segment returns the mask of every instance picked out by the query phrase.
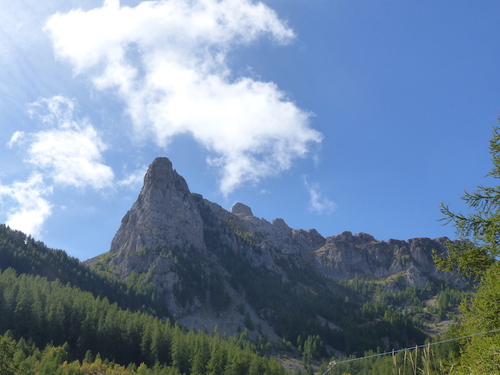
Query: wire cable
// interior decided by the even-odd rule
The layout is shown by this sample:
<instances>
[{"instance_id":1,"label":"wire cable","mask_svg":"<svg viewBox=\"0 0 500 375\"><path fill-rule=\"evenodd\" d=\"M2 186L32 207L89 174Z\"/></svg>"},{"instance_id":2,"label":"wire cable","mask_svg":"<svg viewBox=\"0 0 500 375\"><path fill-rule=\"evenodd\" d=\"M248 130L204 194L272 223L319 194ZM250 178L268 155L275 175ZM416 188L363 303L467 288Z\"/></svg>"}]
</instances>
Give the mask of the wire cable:
<instances>
[{"instance_id":1,"label":"wire cable","mask_svg":"<svg viewBox=\"0 0 500 375\"><path fill-rule=\"evenodd\" d=\"M328 369L321 375L326 375L328 371L330 371L333 366L340 364L356 361L364 359L387 355L394 354L405 351L413 350L430 346L444 343L458 340L472 337L485 334L496 332L500 331L500 328L487 331L469 335L459 337L431 343L419 345L412 347L403 349L395 350L388 352L380 353L356 358L352 358L347 360L339 361L330 361Z\"/></svg>"}]
</instances>

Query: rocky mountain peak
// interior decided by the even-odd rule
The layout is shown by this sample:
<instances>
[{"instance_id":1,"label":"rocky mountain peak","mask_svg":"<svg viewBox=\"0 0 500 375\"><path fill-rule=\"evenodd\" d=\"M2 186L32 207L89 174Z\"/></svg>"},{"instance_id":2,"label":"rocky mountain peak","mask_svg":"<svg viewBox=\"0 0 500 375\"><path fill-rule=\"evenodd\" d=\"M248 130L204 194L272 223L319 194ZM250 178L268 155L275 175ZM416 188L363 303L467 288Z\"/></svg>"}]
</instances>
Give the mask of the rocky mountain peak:
<instances>
[{"instance_id":1,"label":"rocky mountain peak","mask_svg":"<svg viewBox=\"0 0 500 375\"><path fill-rule=\"evenodd\" d=\"M327 240L328 243L333 242L343 241L351 243L356 243L360 244L365 243L376 242L377 240L371 235L362 232L354 235L349 231L345 231L340 234L335 236L328 237Z\"/></svg>"},{"instance_id":2,"label":"rocky mountain peak","mask_svg":"<svg viewBox=\"0 0 500 375\"><path fill-rule=\"evenodd\" d=\"M198 210L194 202L186 181L172 167L171 161L165 157L160 157L155 159L149 167L144 179L144 184L137 200L123 218L120 227L112 241L110 253L125 253L129 254L137 251L142 248L152 249L193 246L197 248L204 248L203 233L203 224Z\"/></svg>"},{"instance_id":3,"label":"rocky mountain peak","mask_svg":"<svg viewBox=\"0 0 500 375\"><path fill-rule=\"evenodd\" d=\"M397 274L403 277L406 285L423 287L430 278L447 281L456 288L461 289L465 287L464 281L460 278L449 273L437 270L433 258L433 252L440 254L445 253L448 239L444 237L436 239L424 238L414 238L407 241L391 239L387 241L378 241L371 235L364 233L354 235L348 230L339 235L328 237L324 246L316 251L316 262L318 267L327 277L338 280L349 279L356 277L383 279Z\"/></svg>"},{"instance_id":4,"label":"rocky mountain peak","mask_svg":"<svg viewBox=\"0 0 500 375\"><path fill-rule=\"evenodd\" d=\"M239 203L234 204L231 210L231 212L232 214L244 217L250 216L252 217L254 216L250 207L238 202Z\"/></svg>"},{"instance_id":5,"label":"rocky mountain peak","mask_svg":"<svg viewBox=\"0 0 500 375\"><path fill-rule=\"evenodd\" d=\"M325 238L314 229L293 229L281 217L270 221L254 216L251 207L238 202L229 211L197 194L191 193L185 180L173 168L170 159L161 156L152 162L144 178L144 184L136 201L125 215L111 245L110 252L92 261L101 261L108 267L125 278L134 273L151 282L170 313L177 316L179 323L211 330L216 325L227 332L234 333L246 326L246 315L270 337L277 336L274 327L280 314L287 315L304 291L311 290L311 296L327 293L335 293L322 288L332 280L347 280L357 277L377 282L390 288L421 287L434 280L443 280L458 288L464 287L463 282L455 277L436 270L432 257L433 251L445 252L447 238L379 241L369 234L345 232L338 235ZM264 307L260 305L259 295L267 301L278 301ZM320 319L317 311L311 315L313 320Z\"/></svg>"},{"instance_id":6,"label":"rocky mountain peak","mask_svg":"<svg viewBox=\"0 0 500 375\"><path fill-rule=\"evenodd\" d=\"M160 188L163 190L168 190L181 192L186 194L190 194L190 192L187 184L183 177L178 174L173 168L171 161L165 157L157 157L150 165L144 178L144 184L142 190L146 192L146 193L152 189L156 188Z\"/></svg>"}]
</instances>

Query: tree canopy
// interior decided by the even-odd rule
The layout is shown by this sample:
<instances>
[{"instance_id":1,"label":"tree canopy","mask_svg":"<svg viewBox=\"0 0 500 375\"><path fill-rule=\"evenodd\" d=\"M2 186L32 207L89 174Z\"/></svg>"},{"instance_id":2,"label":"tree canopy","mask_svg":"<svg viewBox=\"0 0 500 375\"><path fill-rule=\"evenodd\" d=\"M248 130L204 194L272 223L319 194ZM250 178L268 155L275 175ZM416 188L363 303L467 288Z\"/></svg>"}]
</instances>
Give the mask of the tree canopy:
<instances>
[{"instance_id":1,"label":"tree canopy","mask_svg":"<svg viewBox=\"0 0 500 375\"><path fill-rule=\"evenodd\" d=\"M444 216L441 220L454 225L458 237L468 238L472 241L464 241L460 244L449 243L448 257L437 257L437 265L442 269L458 273L464 276L479 279L485 274L486 270L496 262L500 252L500 184L494 187L478 186L477 190L472 193L465 191L462 200L466 202L473 213L465 214L452 212L447 205L441 203L441 211ZM490 151L493 163L493 170L485 176L496 179L500 179L500 127L493 127L493 136L490 142Z\"/></svg>"}]
</instances>

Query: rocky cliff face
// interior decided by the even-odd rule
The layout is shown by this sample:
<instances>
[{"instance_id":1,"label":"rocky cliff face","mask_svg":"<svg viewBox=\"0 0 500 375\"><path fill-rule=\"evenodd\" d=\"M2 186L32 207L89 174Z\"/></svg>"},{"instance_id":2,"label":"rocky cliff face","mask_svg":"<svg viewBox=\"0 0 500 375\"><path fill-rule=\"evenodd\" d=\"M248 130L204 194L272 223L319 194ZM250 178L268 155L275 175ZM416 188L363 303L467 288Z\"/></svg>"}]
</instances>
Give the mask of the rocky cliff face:
<instances>
[{"instance_id":1,"label":"rocky cliff face","mask_svg":"<svg viewBox=\"0 0 500 375\"><path fill-rule=\"evenodd\" d=\"M279 311L285 314L307 293L322 299L319 303L336 298L324 280L352 279L357 276L369 279L383 279L389 277L407 286L423 286L430 280L441 280L451 283L454 288L462 288L464 284L462 280L436 270L432 258L432 251L444 252L447 239L416 238L406 241L390 240L384 243L363 232L354 236L349 232L325 238L313 229L306 230L290 228L282 218L270 222L255 216L250 208L241 203L235 204L230 212L196 194L191 193L184 179L175 171L167 158L157 158L150 166L144 178L144 185L137 200L125 215L111 245L110 252L88 262L102 262L110 269L124 277L141 277L154 284L171 313L184 323L199 328L211 329L216 324L228 333L232 333L248 324L249 318L267 337L277 337L276 332L291 329L279 326ZM337 327L326 314L315 310L309 318L317 324ZM271 307L261 301L274 293L269 303L277 302ZM255 288L268 288L273 291L257 293Z\"/></svg>"},{"instance_id":2,"label":"rocky cliff face","mask_svg":"<svg viewBox=\"0 0 500 375\"><path fill-rule=\"evenodd\" d=\"M187 184L183 178L173 169L170 160L166 158L157 158L150 166L144 178L144 184L137 200L123 218L120 227L113 240L111 246L110 253L123 255L137 251L143 247L149 248L193 246L204 250L203 231L203 224L198 209L194 203Z\"/></svg>"},{"instance_id":3,"label":"rocky cliff face","mask_svg":"<svg viewBox=\"0 0 500 375\"><path fill-rule=\"evenodd\" d=\"M411 286L424 287L427 281L431 278L447 281L461 290L466 285L462 279L451 274L437 270L433 260L433 252L442 255L446 250L446 243L450 240L445 237L432 240L428 238L416 238L405 241L391 239L386 242L376 240L373 236L363 233L355 235L347 231L339 235L326 238L325 245L314 251L314 257L317 269L326 276L335 280L350 279L356 277L381 279L396 275L400 276L399 281L404 281L404 285Z\"/></svg>"},{"instance_id":4,"label":"rocky cliff face","mask_svg":"<svg viewBox=\"0 0 500 375\"><path fill-rule=\"evenodd\" d=\"M149 280L153 282L161 295L165 295L165 302L169 310L175 314L186 311L172 293L175 286L180 284L179 274L172 271L175 264L175 257L171 256L173 249L196 249L202 252L206 251L203 235L203 224L199 211L186 182L172 167L170 160L166 158L157 158L150 166L144 178L144 184L137 200L123 218L120 226L112 241L110 251L106 255L109 267L124 277L130 276L133 272L140 275L145 273ZM200 306L200 301L196 300L193 307Z\"/></svg>"}]
</instances>

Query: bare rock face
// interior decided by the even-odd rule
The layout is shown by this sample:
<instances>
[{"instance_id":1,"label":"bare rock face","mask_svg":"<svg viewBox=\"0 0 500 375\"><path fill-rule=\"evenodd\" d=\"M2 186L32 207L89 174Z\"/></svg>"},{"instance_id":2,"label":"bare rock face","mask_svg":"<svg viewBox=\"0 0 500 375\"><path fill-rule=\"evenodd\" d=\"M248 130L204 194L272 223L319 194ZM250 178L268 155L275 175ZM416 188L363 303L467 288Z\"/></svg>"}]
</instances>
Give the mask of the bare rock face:
<instances>
[{"instance_id":1,"label":"bare rock face","mask_svg":"<svg viewBox=\"0 0 500 375\"><path fill-rule=\"evenodd\" d=\"M280 285L292 291L299 287L291 282L303 274L317 273L319 278L329 278L335 280L349 279L356 277L383 279L395 274L406 285L424 286L429 279L445 280L460 288L464 283L454 276L436 270L432 257L432 251L444 252L447 238L378 241L372 236L364 233L354 234L347 232L325 238L314 229L293 229L280 217L271 222L254 216L251 208L241 203L235 203L230 212L218 205L190 192L187 183L173 168L169 158L156 158L150 166L144 178L144 184L137 200L125 215L107 253L89 261L90 264L99 261L126 279L132 275L151 282L171 315L175 315L180 321L200 329L215 326L226 327L226 333L235 333L244 326L243 308L267 336L273 337L273 322L277 319L276 306L272 309L260 305L247 297L254 294L254 281L264 277L268 284L263 288L275 288ZM287 302L287 309L293 309L293 300ZM305 289L312 290L319 286L313 283ZM301 283L312 282L305 275ZM288 296L293 299L295 294Z\"/></svg>"},{"instance_id":2,"label":"bare rock face","mask_svg":"<svg viewBox=\"0 0 500 375\"><path fill-rule=\"evenodd\" d=\"M436 269L433 258L433 252L440 254L446 251L446 243L450 240L446 238L431 239L427 238L416 238L405 241L391 239L386 242L376 240L373 236L363 233L355 235L347 231L339 235L327 238L324 246L315 251L315 259L317 268L326 276L335 280L350 279L355 277L383 279L399 273L405 285L410 286L424 287L427 281L431 278L447 281L459 289L466 287L462 279L449 273L440 271Z\"/></svg>"},{"instance_id":3,"label":"bare rock face","mask_svg":"<svg viewBox=\"0 0 500 375\"><path fill-rule=\"evenodd\" d=\"M255 217L252 212L251 208L241 203L237 203L231 208L231 213L237 217L247 232L251 234L258 242L258 245L263 249L272 249L276 252L284 254L300 254L310 250L314 250L319 248L325 243L325 239L314 229L305 230L299 229L293 229L287 225L285 221L281 218L277 218L270 222L264 219Z\"/></svg>"},{"instance_id":4,"label":"bare rock face","mask_svg":"<svg viewBox=\"0 0 500 375\"><path fill-rule=\"evenodd\" d=\"M137 200L132 207L122 219L121 225L112 242L110 254L133 253L144 247L148 249L166 247L164 248L193 246L201 249L205 247L203 237L203 224L198 209L194 203L188 187L184 179L173 170L171 161L166 158L156 158L149 167L144 179L144 185Z\"/></svg>"},{"instance_id":5,"label":"bare rock face","mask_svg":"<svg viewBox=\"0 0 500 375\"><path fill-rule=\"evenodd\" d=\"M195 299L191 305L183 305L172 292L180 283L179 273L175 271L175 258L172 250L177 248L180 253L185 253L187 249L196 249L202 252L206 250L203 235L203 225L199 211L184 179L172 168L172 164L168 158L156 158L149 167L144 179L144 184L137 200L123 218L120 226L112 241L110 251L105 255L109 260L108 265L123 277L127 277L133 272L140 274L146 274L156 287L159 294L164 295L167 308L173 313L181 313L193 308L196 304Z\"/></svg>"},{"instance_id":6,"label":"bare rock face","mask_svg":"<svg viewBox=\"0 0 500 375\"><path fill-rule=\"evenodd\" d=\"M243 217L253 217L253 214L251 208L239 202L232 206L231 212L232 214Z\"/></svg>"}]
</instances>

